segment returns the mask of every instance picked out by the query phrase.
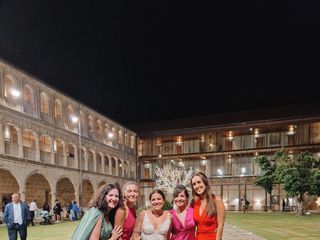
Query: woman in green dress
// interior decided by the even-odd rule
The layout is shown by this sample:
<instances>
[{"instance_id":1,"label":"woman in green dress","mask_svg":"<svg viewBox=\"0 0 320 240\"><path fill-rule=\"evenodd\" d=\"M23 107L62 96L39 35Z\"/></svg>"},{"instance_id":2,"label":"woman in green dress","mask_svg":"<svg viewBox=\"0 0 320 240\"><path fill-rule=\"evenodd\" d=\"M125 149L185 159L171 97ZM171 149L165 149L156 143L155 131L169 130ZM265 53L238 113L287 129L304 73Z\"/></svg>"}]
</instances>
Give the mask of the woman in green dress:
<instances>
[{"instance_id":1,"label":"woman in green dress","mask_svg":"<svg viewBox=\"0 0 320 240\"><path fill-rule=\"evenodd\" d=\"M114 184L107 184L99 188L93 199L93 205L85 214L82 218L73 235L71 240L117 240L121 237L122 233L122 228L119 226L115 226L113 229L110 219L111 212L114 212L120 205L121 207L123 203L120 189Z\"/></svg>"}]
</instances>

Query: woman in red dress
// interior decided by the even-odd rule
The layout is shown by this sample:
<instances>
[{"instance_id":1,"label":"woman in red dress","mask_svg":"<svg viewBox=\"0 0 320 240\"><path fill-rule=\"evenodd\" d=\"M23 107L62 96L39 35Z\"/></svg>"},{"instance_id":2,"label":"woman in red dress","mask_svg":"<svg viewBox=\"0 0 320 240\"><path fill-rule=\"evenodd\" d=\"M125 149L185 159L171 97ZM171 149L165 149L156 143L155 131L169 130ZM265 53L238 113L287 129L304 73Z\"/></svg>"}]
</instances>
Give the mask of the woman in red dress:
<instances>
[{"instance_id":1,"label":"woman in red dress","mask_svg":"<svg viewBox=\"0 0 320 240\"><path fill-rule=\"evenodd\" d=\"M219 196L212 194L210 188L208 179L205 174L201 172L197 172L192 176L191 181L193 199L191 204L194 208L194 219L197 227L196 236L196 240L222 240L224 222L225 218L225 208L222 200Z\"/></svg>"}]
</instances>

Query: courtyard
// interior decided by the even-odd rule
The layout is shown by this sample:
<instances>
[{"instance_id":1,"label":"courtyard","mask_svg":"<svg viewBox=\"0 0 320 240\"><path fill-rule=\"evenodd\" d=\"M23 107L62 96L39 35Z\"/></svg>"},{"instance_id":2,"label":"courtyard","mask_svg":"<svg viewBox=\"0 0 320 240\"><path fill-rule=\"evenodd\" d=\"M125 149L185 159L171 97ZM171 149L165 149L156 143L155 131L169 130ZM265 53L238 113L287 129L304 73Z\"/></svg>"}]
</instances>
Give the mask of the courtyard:
<instances>
[{"instance_id":1,"label":"courtyard","mask_svg":"<svg viewBox=\"0 0 320 240\"><path fill-rule=\"evenodd\" d=\"M254 213L228 212L226 219L226 225L224 237L224 240L230 240L234 239L241 240L249 239L256 240L260 239L279 240L296 240L300 239L309 240L316 240L320 239L320 213L312 213L303 217L296 216L294 213L281 213L277 212L271 213ZM66 222L49 225L38 225L28 228L28 239L33 240L55 240L70 239L74 230L79 222L75 222L65 221ZM7 231L4 225L0 225L0 239L7 239Z\"/></svg>"}]
</instances>

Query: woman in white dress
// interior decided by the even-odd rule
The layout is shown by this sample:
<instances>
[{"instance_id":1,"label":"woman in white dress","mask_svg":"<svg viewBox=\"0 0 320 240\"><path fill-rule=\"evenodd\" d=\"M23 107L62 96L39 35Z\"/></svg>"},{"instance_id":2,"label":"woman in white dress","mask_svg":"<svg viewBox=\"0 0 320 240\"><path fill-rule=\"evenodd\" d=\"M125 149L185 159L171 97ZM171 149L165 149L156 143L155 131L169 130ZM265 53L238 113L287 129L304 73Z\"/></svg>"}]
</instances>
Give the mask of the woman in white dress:
<instances>
[{"instance_id":1,"label":"woman in white dress","mask_svg":"<svg viewBox=\"0 0 320 240\"><path fill-rule=\"evenodd\" d=\"M165 201L165 197L164 193L160 190L153 190L149 196L149 199L151 204L151 208L142 212L136 221L134 231L132 237L133 240L138 240L141 234L141 240L164 240L168 239L169 230L171 222L169 211L163 210L163 208Z\"/></svg>"}]
</instances>

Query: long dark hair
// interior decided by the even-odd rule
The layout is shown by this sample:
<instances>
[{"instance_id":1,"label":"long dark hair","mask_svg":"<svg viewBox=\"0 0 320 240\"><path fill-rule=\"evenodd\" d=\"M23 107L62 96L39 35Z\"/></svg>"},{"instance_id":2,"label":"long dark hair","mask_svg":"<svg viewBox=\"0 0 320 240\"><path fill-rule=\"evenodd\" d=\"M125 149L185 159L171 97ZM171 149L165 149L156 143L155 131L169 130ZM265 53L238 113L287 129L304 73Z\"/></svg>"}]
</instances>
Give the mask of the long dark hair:
<instances>
[{"instance_id":1,"label":"long dark hair","mask_svg":"<svg viewBox=\"0 0 320 240\"><path fill-rule=\"evenodd\" d=\"M163 191L159 189L156 189L152 191L149 195L149 199L151 202L152 195L156 193L157 193L162 196L162 197L165 203L165 195Z\"/></svg>"},{"instance_id":2,"label":"long dark hair","mask_svg":"<svg viewBox=\"0 0 320 240\"><path fill-rule=\"evenodd\" d=\"M215 200L215 196L211 191L210 184L209 186L209 181L207 177L204 173L201 172L197 172L193 174L190 181L192 188L192 193L193 197L200 197L200 195L196 193L193 187L192 183L192 179L196 176L200 177L204 184L206 188L204 194L207 202L206 207L206 214L211 217L217 214L216 207L214 200ZM193 200L191 204L194 205L194 198Z\"/></svg>"},{"instance_id":3,"label":"long dark hair","mask_svg":"<svg viewBox=\"0 0 320 240\"><path fill-rule=\"evenodd\" d=\"M120 188L121 187L116 184L106 184L102 186L101 186L97 192L95 194L93 200L93 206L97 208L102 212L103 212L106 219L111 222L112 226L114 225L114 221L115 213L118 208L123 206L122 194ZM118 205L114 208L112 209L108 209L108 205L105 199L105 197L112 189L117 189L119 193L119 201Z\"/></svg>"},{"instance_id":4,"label":"long dark hair","mask_svg":"<svg viewBox=\"0 0 320 240\"><path fill-rule=\"evenodd\" d=\"M178 196L180 192L184 192L185 195L187 199L189 199L189 195L188 191L184 185L179 184L174 188L173 193L173 199L177 197L178 197Z\"/></svg>"}]
</instances>

